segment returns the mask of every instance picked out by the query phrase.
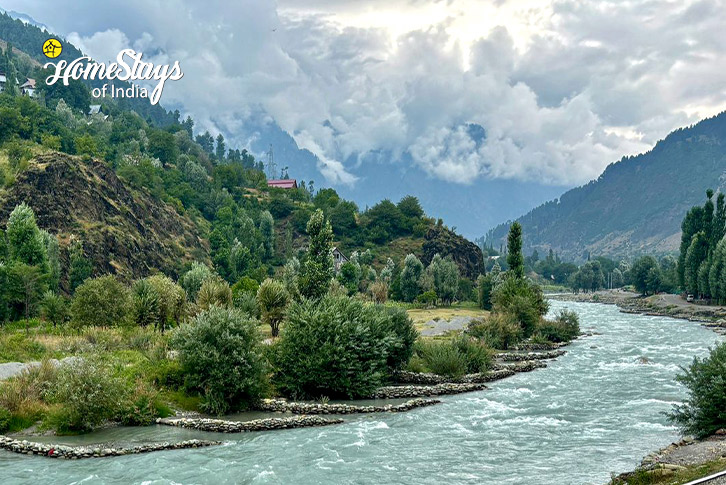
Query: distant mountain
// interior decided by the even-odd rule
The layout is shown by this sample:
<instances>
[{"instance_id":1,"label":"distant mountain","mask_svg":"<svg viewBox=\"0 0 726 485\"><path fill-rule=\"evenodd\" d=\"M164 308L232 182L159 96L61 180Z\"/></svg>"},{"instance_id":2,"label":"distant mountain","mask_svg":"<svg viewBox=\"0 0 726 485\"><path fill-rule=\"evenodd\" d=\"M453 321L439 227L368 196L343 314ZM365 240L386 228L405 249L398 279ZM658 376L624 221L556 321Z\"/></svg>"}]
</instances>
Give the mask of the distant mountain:
<instances>
[{"instance_id":1,"label":"distant mountain","mask_svg":"<svg viewBox=\"0 0 726 485\"><path fill-rule=\"evenodd\" d=\"M4 13L13 18L19 20L25 24L28 24L49 32L49 28L44 24L37 21L29 15L11 10L9 11L0 8L0 13Z\"/></svg>"},{"instance_id":2,"label":"distant mountain","mask_svg":"<svg viewBox=\"0 0 726 485\"><path fill-rule=\"evenodd\" d=\"M524 242L526 251L538 250L540 254L551 248L565 257L581 261L587 254L624 257L647 253L659 254L677 251L680 240L680 225L686 211L703 200L707 189L726 191L726 111L690 127L678 129L656 144L651 151L632 157L627 157L608 166L598 179L565 193L558 199L545 203L518 219L524 227ZM504 242L509 224L498 225L485 239L496 247Z\"/></svg>"}]
</instances>

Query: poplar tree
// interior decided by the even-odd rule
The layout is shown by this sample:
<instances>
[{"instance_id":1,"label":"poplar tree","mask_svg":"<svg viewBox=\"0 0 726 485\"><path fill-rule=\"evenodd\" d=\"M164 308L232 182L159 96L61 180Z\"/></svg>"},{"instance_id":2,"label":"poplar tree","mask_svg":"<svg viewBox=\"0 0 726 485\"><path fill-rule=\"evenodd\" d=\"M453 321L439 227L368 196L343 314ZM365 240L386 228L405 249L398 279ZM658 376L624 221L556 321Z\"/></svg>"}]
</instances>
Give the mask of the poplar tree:
<instances>
[{"instance_id":1,"label":"poplar tree","mask_svg":"<svg viewBox=\"0 0 726 485\"><path fill-rule=\"evenodd\" d=\"M508 236L507 257L507 264L512 275L517 278L525 278L524 258L522 252L522 228L520 222L514 222L511 226Z\"/></svg>"},{"instance_id":2,"label":"poplar tree","mask_svg":"<svg viewBox=\"0 0 726 485\"><path fill-rule=\"evenodd\" d=\"M305 297L311 299L321 299L327 292L334 273L333 264L332 247L333 233L329 222L325 220L322 210L318 209L311 216L306 227L310 240L307 256L302 268L299 280L300 286L300 293Z\"/></svg>"}]
</instances>

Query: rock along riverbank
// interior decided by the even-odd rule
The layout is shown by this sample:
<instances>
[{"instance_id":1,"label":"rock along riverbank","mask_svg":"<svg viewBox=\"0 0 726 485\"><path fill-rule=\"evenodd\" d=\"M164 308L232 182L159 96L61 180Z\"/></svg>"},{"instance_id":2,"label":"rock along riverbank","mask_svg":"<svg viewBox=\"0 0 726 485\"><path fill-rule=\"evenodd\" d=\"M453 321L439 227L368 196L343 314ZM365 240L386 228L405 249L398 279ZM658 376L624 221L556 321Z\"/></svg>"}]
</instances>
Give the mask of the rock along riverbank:
<instances>
[{"instance_id":1,"label":"rock along riverbank","mask_svg":"<svg viewBox=\"0 0 726 485\"><path fill-rule=\"evenodd\" d=\"M371 405L361 405L318 403L292 402L281 399L265 399L256 407L260 410L275 412L289 412L295 414L345 414L368 413L387 413L404 412L421 407L430 406L442 402L434 399L413 399L397 405L392 404L379 406Z\"/></svg>"},{"instance_id":2,"label":"rock along riverbank","mask_svg":"<svg viewBox=\"0 0 726 485\"><path fill-rule=\"evenodd\" d=\"M324 426L343 423L343 419L335 418L331 419L318 416L312 416L304 415L281 418L267 418L248 421L231 421L218 419L204 418L161 418L156 420L157 424L187 428L210 432L233 433L263 431L298 428Z\"/></svg>"},{"instance_id":3,"label":"rock along riverbank","mask_svg":"<svg viewBox=\"0 0 726 485\"><path fill-rule=\"evenodd\" d=\"M128 447L106 447L101 445L85 446L72 446L48 444L15 439L0 435L0 448L20 454L42 456L52 458L69 459L73 460L77 459L109 457L153 452L158 451L196 448L219 445L220 441L199 440L195 439L171 443L167 442L153 443Z\"/></svg>"}]
</instances>

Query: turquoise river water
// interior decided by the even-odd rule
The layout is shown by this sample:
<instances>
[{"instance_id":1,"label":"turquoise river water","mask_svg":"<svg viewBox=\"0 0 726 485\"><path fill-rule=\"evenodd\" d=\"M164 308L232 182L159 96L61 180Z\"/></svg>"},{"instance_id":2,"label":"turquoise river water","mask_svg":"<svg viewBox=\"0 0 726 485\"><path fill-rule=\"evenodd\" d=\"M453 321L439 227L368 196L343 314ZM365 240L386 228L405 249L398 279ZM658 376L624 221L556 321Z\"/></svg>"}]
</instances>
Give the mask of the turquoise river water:
<instances>
[{"instance_id":1,"label":"turquoise river water","mask_svg":"<svg viewBox=\"0 0 726 485\"><path fill-rule=\"evenodd\" d=\"M160 426L109 429L81 437L51 438L53 442L73 444L112 441L174 440L195 437L225 440L223 447L162 452L115 458L66 461L19 455L0 450L0 484L28 483L83 484L108 483L169 484L295 483L404 484L604 484L613 472L624 472L638 464L643 456L679 438L677 430L668 424L663 413L684 397L684 390L674 382L674 375L695 356L703 356L720 337L708 329L687 321L619 313L616 307L597 304L552 302L553 310L568 307L579 313L583 330L597 333L569 345L567 354L542 369L493 383L488 390L443 398L443 404L406 413L355 416L338 426L234 435L218 435Z\"/></svg>"}]
</instances>

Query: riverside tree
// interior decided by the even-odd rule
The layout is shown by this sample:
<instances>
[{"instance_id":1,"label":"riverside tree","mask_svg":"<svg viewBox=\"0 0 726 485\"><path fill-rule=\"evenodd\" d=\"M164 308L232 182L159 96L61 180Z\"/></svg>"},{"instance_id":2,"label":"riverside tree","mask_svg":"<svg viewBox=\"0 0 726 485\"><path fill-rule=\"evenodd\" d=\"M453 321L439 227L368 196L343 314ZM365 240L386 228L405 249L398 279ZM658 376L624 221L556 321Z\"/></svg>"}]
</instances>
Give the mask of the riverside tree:
<instances>
[{"instance_id":1,"label":"riverside tree","mask_svg":"<svg viewBox=\"0 0 726 485\"><path fill-rule=\"evenodd\" d=\"M400 288L401 294L405 302L412 302L421 293L421 285L420 281L424 271L424 267L420 260L413 254L408 254L405 259L400 279Z\"/></svg>"},{"instance_id":2,"label":"riverside tree","mask_svg":"<svg viewBox=\"0 0 726 485\"><path fill-rule=\"evenodd\" d=\"M449 257L443 259L439 254L435 254L426 272L433 285L433 289L444 305L450 305L455 297L459 287L459 272L458 267L454 261Z\"/></svg>"},{"instance_id":3,"label":"riverside tree","mask_svg":"<svg viewBox=\"0 0 726 485\"><path fill-rule=\"evenodd\" d=\"M283 283L267 278L260 286L257 292L257 299L262 318L271 328L271 334L273 338L278 336L280 324L284 318L286 308L290 301L290 297Z\"/></svg>"},{"instance_id":4,"label":"riverside tree","mask_svg":"<svg viewBox=\"0 0 726 485\"><path fill-rule=\"evenodd\" d=\"M511 226L508 234L507 257L507 261L508 269L515 278L524 278L525 274L524 258L522 251L522 227L520 223L515 221Z\"/></svg>"},{"instance_id":5,"label":"riverside tree","mask_svg":"<svg viewBox=\"0 0 726 485\"><path fill-rule=\"evenodd\" d=\"M322 210L318 209L311 216L307 224L307 232L310 238L310 242L307 256L302 266L299 281L301 296L312 299L318 299L326 294L334 274L332 250L332 241L333 235L330 223L326 221Z\"/></svg>"}]
</instances>

